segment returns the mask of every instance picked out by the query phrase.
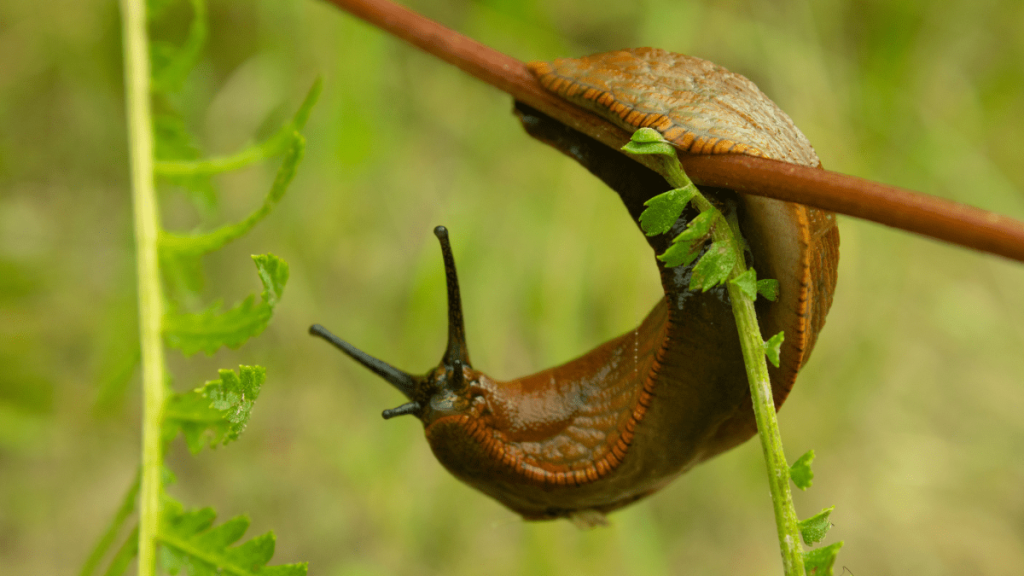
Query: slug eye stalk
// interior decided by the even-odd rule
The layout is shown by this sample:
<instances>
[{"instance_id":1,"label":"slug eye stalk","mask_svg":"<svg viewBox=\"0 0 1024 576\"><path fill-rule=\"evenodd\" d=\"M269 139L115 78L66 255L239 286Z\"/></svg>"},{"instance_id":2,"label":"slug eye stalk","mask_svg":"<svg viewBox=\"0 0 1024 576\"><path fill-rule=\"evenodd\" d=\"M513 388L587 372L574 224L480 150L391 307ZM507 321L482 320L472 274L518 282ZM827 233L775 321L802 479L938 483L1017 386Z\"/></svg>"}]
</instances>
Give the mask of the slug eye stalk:
<instances>
[{"instance_id":1,"label":"slug eye stalk","mask_svg":"<svg viewBox=\"0 0 1024 576\"><path fill-rule=\"evenodd\" d=\"M438 239L441 247L445 270L448 304L448 343L441 365L451 372L450 389L459 390L465 386L463 368L471 368L466 342L459 284L454 259L448 237L448 230L443 226L437 226L434 230L434 234Z\"/></svg>"},{"instance_id":2,"label":"slug eye stalk","mask_svg":"<svg viewBox=\"0 0 1024 576\"><path fill-rule=\"evenodd\" d=\"M437 226L433 232L440 242L445 270L448 304L448 343L439 367L423 377L413 376L365 353L336 336L318 323L309 327L309 333L325 340L365 367L391 384L411 401L392 409L383 410L383 419L410 414L421 416L425 402L437 392L441 390L456 392L463 390L467 384L464 374L464 368L470 368L458 280L447 230L444 226Z\"/></svg>"},{"instance_id":3,"label":"slug eye stalk","mask_svg":"<svg viewBox=\"0 0 1024 576\"><path fill-rule=\"evenodd\" d=\"M314 324L309 329L310 334L321 338L330 343L350 357L391 384L409 398L413 398L416 391L418 378L394 367L385 362L365 353L337 337L319 324Z\"/></svg>"}]
</instances>

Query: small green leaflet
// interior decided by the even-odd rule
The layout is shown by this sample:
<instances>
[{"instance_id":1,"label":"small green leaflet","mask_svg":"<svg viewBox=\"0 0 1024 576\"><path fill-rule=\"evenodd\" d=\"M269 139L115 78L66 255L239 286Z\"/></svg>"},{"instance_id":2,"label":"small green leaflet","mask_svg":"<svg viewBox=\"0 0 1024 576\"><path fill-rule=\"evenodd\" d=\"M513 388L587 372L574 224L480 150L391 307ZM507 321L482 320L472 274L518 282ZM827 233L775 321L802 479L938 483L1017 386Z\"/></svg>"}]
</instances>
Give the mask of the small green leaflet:
<instances>
[{"instance_id":1,"label":"small green leaflet","mask_svg":"<svg viewBox=\"0 0 1024 576\"><path fill-rule=\"evenodd\" d=\"M712 228L721 216L720 212L714 208L699 214L690 221L686 229L673 239L673 244L662 254L657 257L663 261L667 267L672 267L689 264L699 255L704 243L710 235Z\"/></svg>"},{"instance_id":2,"label":"small green leaflet","mask_svg":"<svg viewBox=\"0 0 1024 576\"><path fill-rule=\"evenodd\" d=\"M819 513L805 520L800 521L798 525L805 544L813 545L823 540L826 534L831 527L831 523L828 518L836 506L832 506L823 510Z\"/></svg>"},{"instance_id":3,"label":"small green leaflet","mask_svg":"<svg viewBox=\"0 0 1024 576\"><path fill-rule=\"evenodd\" d=\"M676 222L688 203L698 191L692 184L686 187L670 190L650 199L643 205L648 206L641 215L639 220L642 229L648 237L668 232Z\"/></svg>"},{"instance_id":4,"label":"small green leaflet","mask_svg":"<svg viewBox=\"0 0 1024 576\"><path fill-rule=\"evenodd\" d=\"M629 143L622 148L623 151L633 154L642 155L648 155L652 154L676 157L676 151L663 137L660 133L653 129L645 127L639 129L634 132Z\"/></svg>"},{"instance_id":5,"label":"small green leaflet","mask_svg":"<svg viewBox=\"0 0 1024 576\"><path fill-rule=\"evenodd\" d=\"M805 573L809 576L833 576L833 568L837 553L844 543L841 541L830 545L808 551L803 553L805 569Z\"/></svg>"},{"instance_id":6,"label":"small green leaflet","mask_svg":"<svg viewBox=\"0 0 1024 576\"><path fill-rule=\"evenodd\" d=\"M289 276L289 269L286 262L271 254L252 255L265 291L261 292L261 298L273 308L280 300L284 286Z\"/></svg>"},{"instance_id":7,"label":"small green leaflet","mask_svg":"<svg viewBox=\"0 0 1024 576\"><path fill-rule=\"evenodd\" d=\"M235 546L230 546L242 538L249 525L249 519L244 516L235 517L217 526L213 526L217 514L211 508L183 511L181 504L165 497L158 537L160 545L159 560L165 571L173 576L183 571L190 576L218 576L225 574L240 576L306 576L308 567L305 563L271 566L266 566L274 554L275 537L272 531Z\"/></svg>"},{"instance_id":8,"label":"small green leaflet","mask_svg":"<svg viewBox=\"0 0 1024 576\"><path fill-rule=\"evenodd\" d=\"M190 451L194 454L206 446L214 447L236 440L247 424L254 403L265 380L265 367L241 365L238 373L229 369L219 369L219 379L206 382L204 386L185 393L172 395L165 406L162 437L166 443L172 440L180 429Z\"/></svg>"},{"instance_id":9,"label":"small green leaflet","mask_svg":"<svg viewBox=\"0 0 1024 576\"><path fill-rule=\"evenodd\" d=\"M752 301L756 300L757 290L756 271L752 268L748 268L747 270L731 280L730 281L735 287L739 289L742 294Z\"/></svg>"},{"instance_id":10,"label":"small green leaflet","mask_svg":"<svg viewBox=\"0 0 1024 576\"><path fill-rule=\"evenodd\" d=\"M756 300L756 296L759 294L770 301L776 301L778 294L778 281L773 279L757 280L755 268L748 268L746 271L730 281L747 297L751 300Z\"/></svg>"},{"instance_id":11,"label":"small green leaflet","mask_svg":"<svg viewBox=\"0 0 1024 576\"><path fill-rule=\"evenodd\" d=\"M721 212L714 208L709 210L702 212L691 220L686 229L675 238L672 242L694 241L704 239L710 236L713 226L717 224L720 218L722 217Z\"/></svg>"},{"instance_id":12,"label":"small green leaflet","mask_svg":"<svg viewBox=\"0 0 1024 576\"><path fill-rule=\"evenodd\" d=\"M657 256L657 258L665 263L666 267L674 267L691 263L700 253L703 242L699 243L683 242L674 242L663 254Z\"/></svg>"},{"instance_id":13,"label":"small green leaflet","mask_svg":"<svg viewBox=\"0 0 1024 576\"><path fill-rule=\"evenodd\" d=\"M712 243L693 269L689 289L694 290L699 289L704 292L724 282L736 265L737 259L736 251L732 250L728 242L720 241Z\"/></svg>"},{"instance_id":14,"label":"small green leaflet","mask_svg":"<svg viewBox=\"0 0 1024 576\"><path fill-rule=\"evenodd\" d=\"M758 293L769 301L776 301L779 293L779 284L778 280L772 279L757 280L756 288Z\"/></svg>"},{"instance_id":15,"label":"small green leaflet","mask_svg":"<svg viewBox=\"0 0 1024 576\"><path fill-rule=\"evenodd\" d=\"M814 450L810 450L795 461L790 468L790 475L791 479L796 486L802 490L806 490L811 487L814 475L811 468L811 464L815 457Z\"/></svg>"},{"instance_id":16,"label":"small green leaflet","mask_svg":"<svg viewBox=\"0 0 1024 576\"><path fill-rule=\"evenodd\" d=\"M207 446L213 447L227 442L230 425L221 412L210 406L210 400L203 396L201 388L184 393L170 396L165 405L161 436L165 444L174 439L180 430L191 453L197 453Z\"/></svg>"},{"instance_id":17,"label":"small green leaflet","mask_svg":"<svg viewBox=\"0 0 1024 576\"><path fill-rule=\"evenodd\" d=\"M287 281L289 273L287 263L272 254L253 256L263 284L262 301L256 304L254 296L250 296L234 307L226 311L221 311L219 304L199 314L182 314L168 313L165 317L164 332L168 345L181 350L186 356L201 351L211 355L222 346L233 348L238 347L249 338L257 335L265 329Z\"/></svg>"},{"instance_id":18,"label":"small green leaflet","mask_svg":"<svg viewBox=\"0 0 1024 576\"><path fill-rule=\"evenodd\" d=\"M259 394L262 385L265 379L265 368L258 366L242 366L240 368L240 375L229 369L223 369L219 370L220 379L206 382L202 389L204 396L210 400L211 407L222 412L230 424L230 430L225 442L235 440L244 429L251 414L252 407Z\"/></svg>"},{"instance_id":19,"label":"small green leaflet","mask_svg":"<svg viewBox=\"0 0 1024 576\"><path fill-rule=\"evenodd\" d=\"M780 332L771 337L769 340L764 342L764 347L765 353L769 361L777 368L780 366L780 353L781 345L784 340L784 332Z\"/></svg>"}]
</instances>

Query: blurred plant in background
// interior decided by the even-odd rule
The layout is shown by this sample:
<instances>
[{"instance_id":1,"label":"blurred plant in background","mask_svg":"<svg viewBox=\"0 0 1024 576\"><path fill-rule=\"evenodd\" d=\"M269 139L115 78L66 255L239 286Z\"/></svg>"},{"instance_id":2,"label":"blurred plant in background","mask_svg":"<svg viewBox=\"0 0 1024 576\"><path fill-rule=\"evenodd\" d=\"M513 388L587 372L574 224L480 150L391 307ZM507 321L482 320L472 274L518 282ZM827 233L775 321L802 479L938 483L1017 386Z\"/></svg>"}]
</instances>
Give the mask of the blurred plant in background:
<instances>
[{"instance_id":1,"label":"blurred plant in background","mask_svg":"<svg viewBox=\"0 0 1024 576\"><path fill-rule=\"evenodd\" d=\"M330 574L446 573L545 574L757 573L778 561L758 446L752 442L695 469L651 500L611 516L612 527L582 534L566 523L527 524L453 479L434 461L414 421L381 422L378 412L398 400L395 393L304 335L312 320L329 323L358 346L412 371L435 364L444 339L444 281L429 231L438 223L452 230L475 365L502 379L561 363L636 325L660 294L653 256L614 195L576 165L522 134L505 96L320 2L215 0L209 5L209 46L184 84L177 109L208 154L225 154L270 136L289 117L310 77L324 73L324 97L307 125L308 153L288 198L250 234L206 258L207 279L196 301L238 301L253 289L248 255L270 245L290 264L289 295L275 308L275 323L243 350L168 362L180 382L204 382L216 368L261 361L274 375L242 440L212 458L173 444L169 457L180 482L169 489L179 501L212 503L224 517L252 513L251 533L282 532L274 562L309 560L315 572ZM77 569L136 471L140 398L131 356L137 332L117 6L112 2L7 0L0 10L0 573L68 573ZM831 538L847 541L840 562L858 573L1011 573L1024 561L1024 290L1022 266L843 218L840 279L833 310L812 359L779 417L791 453L817 448L816 473L829 482L794 498L802 511L837 505ZM650 45L706 58L753 79L807 134L827 168L921 190L1024 219L1024 6L1014 1L942 3L825 0L778 5L760 2L422 2L408 6L525 61ZM198 211L182 190L163 190L160 207L169 230L242 219L252 211L252 189L269 189L276 167L257 165L212 178L221 201ZM152 33L177 41L186 36L191 13L173 6Z\"/></svg>"},{"instance_id":2,"label":"blurred plant in background","mask_svg":"<svg viewBox=\"0 0 1024 576\"><path fill-rule=\"evenodd\" d=\"M290 275L287 263L272 254L252 255L264 289L257 304L254 294L225 311L220 301L191 313L203 284L203 257L244 236L280 202L293 178L306 146L301 131L320 92L321 81L315 82L297 113L266 141L224 157L202 158L174 101L200 56L208 32L205 0L189 0L191 15L186 36L178 43L150 40L148 29L174 2L121 1L122 44L134 231L139 325L138 350L126 352L121 376L129 374L132 361L138 361L142 379L143 404L139 471L113 517L83 563L80 576L90 576L106 565L105 576L120 576L134 563L140 575L184 572L191 575L223 573L303 576L308 572L304 562L266 567L275 552L275 537L272 531L241 542L250 519L240 515L216 525L217 512L211 507L188 510L165 490L176 479L165 463L168 446L180 434L192 454L237 440L248 422L266 376L266 369L260 365L218 370L220 378L176 392L172 373L167 371L164 346L178 349L187 357L201 350L210 356L222 347L237 348L266 329ZM236 170L276 154L284 157L262 205L240 221L185 233L165 229L158 210L157 175L184 190L196 211L211 213L219 197L210 176Z\"/></svg>"}]
</instances>

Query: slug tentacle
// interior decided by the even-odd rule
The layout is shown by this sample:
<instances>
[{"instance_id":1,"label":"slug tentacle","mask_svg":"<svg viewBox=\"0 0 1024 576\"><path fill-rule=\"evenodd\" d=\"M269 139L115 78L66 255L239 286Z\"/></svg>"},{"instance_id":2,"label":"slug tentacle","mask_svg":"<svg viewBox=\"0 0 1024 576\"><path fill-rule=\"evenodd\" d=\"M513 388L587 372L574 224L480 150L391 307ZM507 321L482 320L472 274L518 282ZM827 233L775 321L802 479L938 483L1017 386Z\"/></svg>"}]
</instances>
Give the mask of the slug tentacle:
<instances>
[{"instance_id":1,"label":"slug tentacle","mask_svg":"<svg viewBox=\"0 0 1024 576\"><path fill-rule=\"evenodd\" d=\"M387 381L411 400L414 398L419 378L415 377L365 353L337 337L319 324L314 324L309 329L309 334L322 338L336 347L368 369Z\"/></svg>"},{"instance_id":2,"label":"slug tentacle","mask_svg":"<svg viewBox=\"0 0 1024 576\"><path fill-rule=\"evenodd\" d=\"M386 420L398 416L413 414L418 414L422 409L420 402L409 402L392 409L387 409L382 412L382 417Z\"/></svg>"},{"instance_id":3,"label":"slug tentacle","mask_svg":"<svg viewBox=\"0 0 1024 576\"><path fill-rule=\"evenodd\" d=\"M434 233L440 242L445 269L448 304L448 343L442 362L445 368L451 371L450 385L452 389L462 389L465 385L462 367L471 368L466 341L464 323L458 279L453 256L446 227L438 226L434 229Z\"/></svg>"}]
</instances>

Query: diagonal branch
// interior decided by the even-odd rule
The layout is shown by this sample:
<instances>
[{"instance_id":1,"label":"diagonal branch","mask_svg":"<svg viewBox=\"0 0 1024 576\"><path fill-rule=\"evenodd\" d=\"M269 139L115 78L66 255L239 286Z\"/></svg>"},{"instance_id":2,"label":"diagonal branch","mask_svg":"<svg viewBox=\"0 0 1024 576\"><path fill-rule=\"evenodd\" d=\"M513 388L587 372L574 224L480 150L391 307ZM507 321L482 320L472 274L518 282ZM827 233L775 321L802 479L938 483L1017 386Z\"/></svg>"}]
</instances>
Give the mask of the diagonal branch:
<instances>
[{"instance_id":1,"label":"diagonal branch","mask_svg":"<svg viewBox=\"0 0 1024 576\"><path fill-rule=\"evenodd\" d=\"M694 155L678 153L685 170L698 185L725 187L751 194L800 203L860 218L1024 262L1024 222L963 204L835 172L740 155ZM571 104L544 90L522 62L451 30L416 13L386 0L328 0L340 8L504 91L516 99L618 150L629 141L629 133L594 114ZM651 157L632 157L656 170Z\"/></svg>"}]
</instances>

